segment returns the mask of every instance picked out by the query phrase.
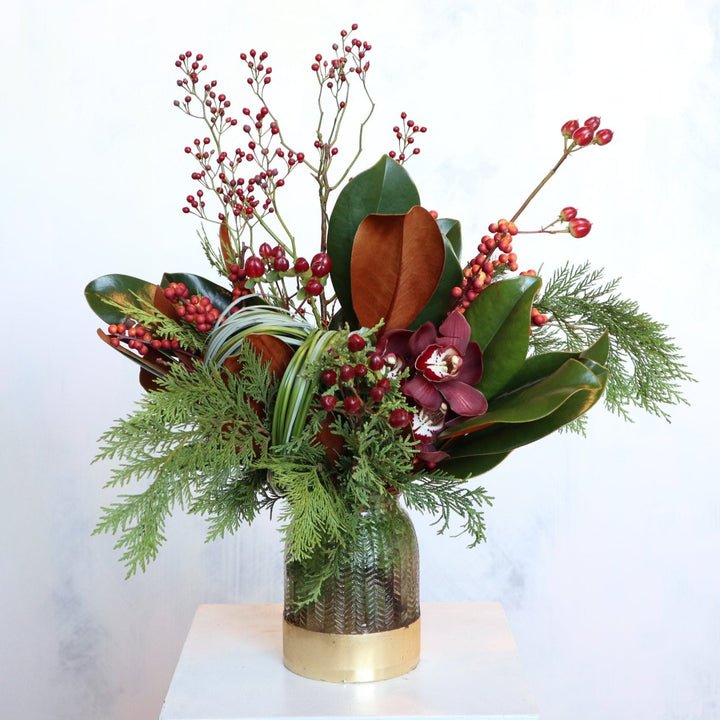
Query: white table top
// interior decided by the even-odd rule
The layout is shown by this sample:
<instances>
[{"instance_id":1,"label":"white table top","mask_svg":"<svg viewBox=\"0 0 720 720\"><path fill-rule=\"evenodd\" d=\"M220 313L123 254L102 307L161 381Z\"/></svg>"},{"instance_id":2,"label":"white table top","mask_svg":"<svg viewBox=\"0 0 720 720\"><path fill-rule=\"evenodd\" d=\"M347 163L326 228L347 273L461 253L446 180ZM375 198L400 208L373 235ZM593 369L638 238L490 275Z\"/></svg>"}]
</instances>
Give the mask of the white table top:
<instances>
[{"instance_id":1,"label":"white table top","mask_svg":"<svg viewBox=\"0 0 720 720\"><path fill-rule=\"evenodd\" d=\"M405 676L373 683L339 684L311 680L295 675L282 666L282 605L199 605L183 649L159 720L258 720L268 718L279 720L343 720L347 718L372 718L379 720L446 718L454 720L539 720L538 710L524 675L515 643L501 603L422 603L422 648L420 665Z\"/></svg>"}]
</instances>

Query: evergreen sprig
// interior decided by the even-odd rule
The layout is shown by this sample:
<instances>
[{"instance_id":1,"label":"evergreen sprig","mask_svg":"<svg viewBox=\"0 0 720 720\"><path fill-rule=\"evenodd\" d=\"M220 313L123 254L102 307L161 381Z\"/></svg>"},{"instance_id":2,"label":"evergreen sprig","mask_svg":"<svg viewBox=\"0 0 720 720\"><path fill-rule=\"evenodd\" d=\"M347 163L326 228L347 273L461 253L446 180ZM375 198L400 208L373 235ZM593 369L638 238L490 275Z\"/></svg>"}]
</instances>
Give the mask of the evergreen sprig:
<instances>
[{"instance_id":1,"label":"evergreen sprig","mask_svg":"<svg viewBox=\"0 0 720 720\"><path fill-rule=\"evenodd\" d=\"M461 534L467 533L471 537L470 548L486 540L483 507L492 505L493 498L488 496L483 486L472 489L467 486L467 482L441 472L435 472L403 484L402 489L404 499L408 508L435 516L434 524L438 526L438 534L442 534L450 528L453 516L463 519Z\"/></svg>"},{"instance_id":2,"label":"evergreen sprig","mask_svg":"<svg viewBox=\"0 0 720 720\"><path fill-rule=\"evenodd\" d=\"M117 502L105 508L95 531L121 534L115 547L125 551L122 557L131 575L155 557L163 541L165 521L175 507L210 517L209 539L235 531L241 521L251 521L261 509L273 504L277 497L265 486L265 471L255 466L256 458L267 449L269 435L261 420L262 413L272 406L275 386L266 367L248 343L238 357L244 372L236 374L210 370L198 361L191 370L180 366L172 368L168 375L158 380L158 389L145 395L134 413L116 422L100 439L101 447L94 461L111 460L117 461L106 487L120 487L134 481L152 480L142 493L120 495Z\"/></svg>"},{"instance_id":3,"label":"evergreen sprig","mask_svg":"<svg viewBox=\"0 0 720 720\"><path fill-rule=\"evenodd\" d=\"M637 303L618 294L619 278L603 281L603 269L592 269L587 262L579 266L568 264L552 273L535 305L539 311L550 316L553 320L531 335L531 345L535 354L562 349L577 352L593 343L606 328L610 334L610 351L608 359L609 379L604 398L606 408L627 420L631 419L627 407L632 405L669 421L669 415L664 406L687 402L681 393L681 383L694 381L674 340L666 334L667 326L654 320L646 313L641 312Z\"/></svg>"},{"instance_id":4,"label":"evergreen sprig","mask_svg":"<svg viewBox=\"0 0 720 720\"><path fill-rule=\"evenodd\" d=\"M127 318L131 318L134 322L151 329L154 336L161 339L176 339L185 350L202 354L205 348L207 340L206 334L199 331L191 323L181 322L166 315L137 294L133 294L134 303L120 302L110 297L105 297L103 301L105 305L117 309Z\"/></svg>"}]
</instances>

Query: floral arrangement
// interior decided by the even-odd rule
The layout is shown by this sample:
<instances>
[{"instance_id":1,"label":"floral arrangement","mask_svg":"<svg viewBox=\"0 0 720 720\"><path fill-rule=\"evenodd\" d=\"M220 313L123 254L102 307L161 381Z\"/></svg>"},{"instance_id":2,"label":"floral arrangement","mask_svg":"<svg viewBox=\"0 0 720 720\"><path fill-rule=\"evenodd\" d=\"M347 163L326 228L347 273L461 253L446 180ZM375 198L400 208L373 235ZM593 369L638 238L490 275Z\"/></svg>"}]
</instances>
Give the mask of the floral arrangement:
<instances>
[{"instance_id":1,"label":"floral arrangement","mask_svg":"<svg viewBox=\"0 0 720 720\"><path fill-rule=\"evenodd\" d=\"M542 282L535 270L521 271L514 247L523 233L517 222L525 208L569 156L609 144L614 134L595 117L563 124L561 158L510 218L490 223L487 235L472 240L468 260L462 261L461 223L425 209L405 164L419 153L417 142L426 130L404 113L393 131L398 147L356 174L365 128L375 108L368 87L370 43L358 39L356 24L325 55L308 62L316 86L319 117L313 138L295 140L266 100L273 76L266 52L241 53L256 109L242 108L237 114L215 80L207 80L203 55L185 52L177 58L179 98L174 105L205 128L186 148L196 186L182 210L202 220L201 243L218 282L190 273L166 273L158 284L123 275L106 275L90 282L85 291L90 306L108 326L97 333L106 343L138 364L145 393L136 410L103 434L97 459L114 461L109 488L143 480L143 492L122 495L105 510L95 532L119 533L118 546L131 574L157 556L168 515L177 507L209 518L209 540L230 532L278 504L288 556L313 566L316 580L332 572L333 550L353 537L356 509L400 492L407 506L434 515L442 533L456 517L473 544L484 539L483 509L492 499L470 479L493 469L513 451L566 426L582 430L583 415L604 395L609 409L627 418L631 404L666 418L665 405L682 402L678 383L691 378L665 330L588 265L561 267ZM302 170L315 179L319 200L319 245L309 257L302 256L282 209L282 198ZM540 233L586 237L592 224L567 206ZM360 113L358 132L348 149L340 137L352 99Z\"/></svg>"}]
</instances>

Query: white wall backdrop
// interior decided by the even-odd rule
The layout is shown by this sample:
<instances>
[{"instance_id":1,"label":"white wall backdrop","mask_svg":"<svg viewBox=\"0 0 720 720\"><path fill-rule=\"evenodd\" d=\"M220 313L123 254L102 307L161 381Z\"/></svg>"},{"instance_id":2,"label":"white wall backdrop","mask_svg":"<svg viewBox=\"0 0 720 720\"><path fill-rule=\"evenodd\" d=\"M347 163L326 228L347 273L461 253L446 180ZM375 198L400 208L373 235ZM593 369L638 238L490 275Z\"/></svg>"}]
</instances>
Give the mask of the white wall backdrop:
<instances>
[{"instance_id":1,"label":"white wall backdrop","mask_svg":"<svg viewBox=\"0 0 720 720\"><path fill-rule=\"evenodd\" d=\"M128 0L16 0L3 11L0 182L2 372L0 376L0 717L147 720L157 717L190 621L199 602L279 602L281 595L280 543L273 522L264 521L228 540L205 546L203 521L176 516L168 528L168 544L147 574L126 581L110 537L90 537L101 504L112 500L101 488L110 466L90 463L98 435L140 397L134 368L96 339L96 322L81 294L88 279L113 271L159 279L163 271L207 269L194 234L199 224L180 213L192 171L182 149L200 130L175 109L175 56L184 49L201 52L237 107L247 103L239 53L252 47L269 50L275 78L270 95L282 118L308 124L315 92L308 64L354 21L373 46L371 84L379 108L367 144L367 165L392 146L390 129L403 108L430 128L409 167L427 206L462 220L468 244L487 223L513 211L560 153L559 125L569 118L598 114L617 133L612 145L573 158L524 217L530 227L572 203L595 222L587 240L531 239L519 248L524 267L590 259L611 277L623 275L623 290L671 329L699 382L685 389L691 405L675 409L673 423L639 415L628 425L599 408L592 412L588 439L562 434L517 453L482 481L497 499L488 519L489 543L469 551L460 538L436 537L426 518L418 518L425 601L502 600L544 718L559 720L709 720L720 717L720 493L717 468L717 301L720 82L719 7L715 0L608 0L605 4L566 0L363 2ZM300 223L311 196L294 207ZM307 224L307 242L314 242L315 216Z\"/></svg>"}]
</instances>

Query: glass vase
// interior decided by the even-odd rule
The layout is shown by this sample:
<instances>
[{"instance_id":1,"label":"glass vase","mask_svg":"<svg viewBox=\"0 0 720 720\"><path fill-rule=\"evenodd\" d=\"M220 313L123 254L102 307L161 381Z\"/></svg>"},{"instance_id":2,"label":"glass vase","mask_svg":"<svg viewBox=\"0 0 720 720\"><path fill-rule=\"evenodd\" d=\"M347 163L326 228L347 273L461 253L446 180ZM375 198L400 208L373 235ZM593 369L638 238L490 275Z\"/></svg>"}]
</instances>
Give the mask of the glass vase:
<instances>
[{"instance_id":1,"label":"glass vase","mask_svg":"<svg viewBox=\"0 0 720 720\"><path fill-rule=\"evenodd\" d=\"M334 574L323 581L318 599L304 604L301 597L312 569L305 563L286 560L283 645L285 665L295 673L315 679L336 682L366 682L399 676L413 669L420 659L420 617L417 539L411 519L396 498L386 497L358 511L358 525L353 541L333 549L338 553Z\"/></svg>"}]
</instances>

